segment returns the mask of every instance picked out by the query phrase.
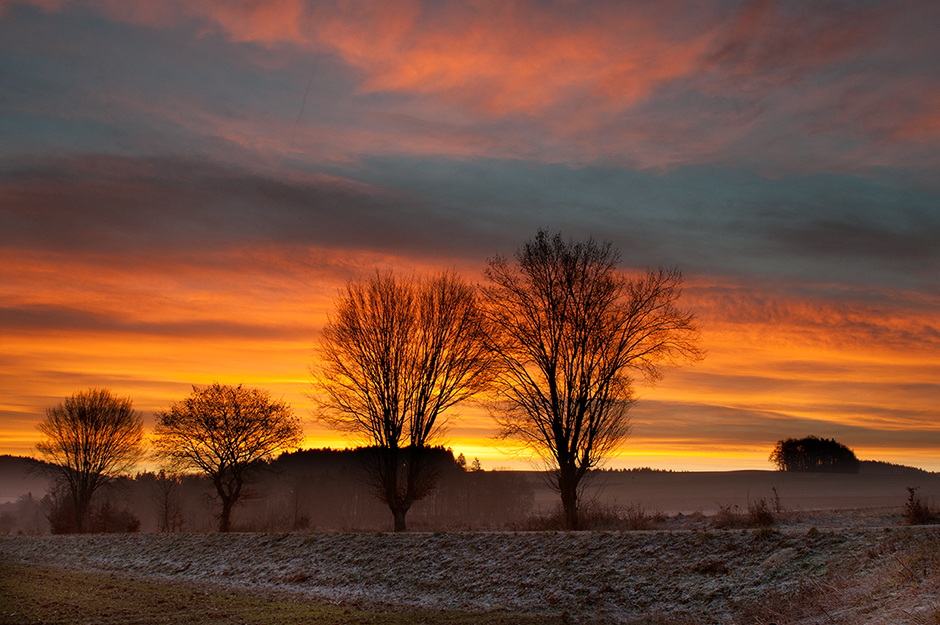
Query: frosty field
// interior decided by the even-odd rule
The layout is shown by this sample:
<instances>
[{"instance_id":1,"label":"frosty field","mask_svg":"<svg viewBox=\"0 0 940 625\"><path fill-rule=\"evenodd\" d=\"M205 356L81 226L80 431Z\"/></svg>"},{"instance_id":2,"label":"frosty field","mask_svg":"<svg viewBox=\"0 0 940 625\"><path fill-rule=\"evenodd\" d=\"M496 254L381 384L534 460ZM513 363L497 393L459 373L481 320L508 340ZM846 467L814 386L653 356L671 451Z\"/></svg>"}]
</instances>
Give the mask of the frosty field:
<instances>
[{"instance_id":1,"label":"frosty field","mask_svg":"<svg viewBox=\"0 0 940 625\"><path fill-rule=\"evenodd\" d=\"M11 537L0 540L0 561L57 567L78 571L108 571L127 576L289 595L292 599L395 611L413 608L489 613L543 615L582 623L937 623L940 616L940 529L884 525L898 520L889 510L861 514L869 527L840 530L831 528L838 518L859 516L850 512L830 512L821 518L830 528L818 530L809 516L774 530L689 530L625 532L376 533L156 535Z\"/></svg>"}]
</instances>

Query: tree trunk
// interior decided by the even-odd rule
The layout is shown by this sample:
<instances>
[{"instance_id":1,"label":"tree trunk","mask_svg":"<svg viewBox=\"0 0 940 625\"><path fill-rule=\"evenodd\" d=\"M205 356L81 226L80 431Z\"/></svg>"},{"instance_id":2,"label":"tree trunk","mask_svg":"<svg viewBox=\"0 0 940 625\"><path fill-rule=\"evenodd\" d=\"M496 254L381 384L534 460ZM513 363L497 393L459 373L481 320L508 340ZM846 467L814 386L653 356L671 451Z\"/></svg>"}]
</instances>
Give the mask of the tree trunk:
<instances>
[{"instance_id":1,"label":"tree trunk","mask_svg":"<svg viewBox=\"0 0 940 625\"><path fill-rule=\"evenodd\" d=\"M568 532L580 529L578 514L578 481L576 476L576 472L572 469L570 470L562 469L559 474L558 481L558 486L561 498L565 528Z\"/></svg>"},{"instance_id":2,"label":"tree trunk","mask_svg":"<svg viewBox=\"0 0 940 625\"><path fill-rule=\"evenodd\" d=\"M214 484L222 504L222 510L220 514L219 532L229 532L231 529L231 513L234 506L240 498L240 494L243 483L243 477L236 472L234 475L227 476L219 475L214 478Z\"/></svg>"},{"instance_id":3,"label":"tree trunk","mask_svg":"<svg viewBox=\"0 0 940 625\"><path fill-rule=\"evenodd\" d=\"M231 526L230 520L232 508L234 504L234 500L223 496L222 501L222 508L219 519L219 527L218 531L224 533L230 532Z\"/></svg>"},{"instance_id":4,"label":"tree trunk","mask_svg":"<svg viewBox=\"0 0 940 625\"><path fill-rule=\"evenodd\" d=\"M78 533L84 533L87 526L90 505L89 507L89 501L79 498L74 500L75 522L75 531Z\"/></svg>"},{"instance_id":5,"label":"tree trunk","mask_svg":"<svg viewBox=\"0 0 940 625\"><path fill-rule=\"evenodd\" d=\"M406 522L406 515L409 508L401 507L395 507L391 509L394 520L394 532L403 532L407 531Z\"/></svg>"}]
</instances>

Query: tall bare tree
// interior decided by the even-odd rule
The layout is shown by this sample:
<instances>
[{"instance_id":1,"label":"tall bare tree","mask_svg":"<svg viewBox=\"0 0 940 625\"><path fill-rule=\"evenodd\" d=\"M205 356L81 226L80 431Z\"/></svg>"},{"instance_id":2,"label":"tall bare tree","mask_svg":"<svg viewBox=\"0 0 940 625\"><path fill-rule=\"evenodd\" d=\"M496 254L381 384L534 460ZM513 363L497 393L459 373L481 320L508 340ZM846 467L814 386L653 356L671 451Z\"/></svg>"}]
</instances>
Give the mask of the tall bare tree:
<instances>
[{"instance_id":1,"label":"tall bare tree","mask_svg":"<svg viewBox=\"0 0 940 625\"><path fill-rule=\"evenodd\" d=\"M201 389L194 385L190 396L172 404L169 410L156 413L157 421L154 438L156 456L170 463L173 470L197 470L208 476L215 487L222 505L219 517L219 532L231 531L231 510L244 494L243 490L251 470L278 451L297 447L302 437L301 423L286 402L273 400L268 391L214 383Z\"/></svg>"},{"instance_id":2,"label":"tall bare tree","mask_svg":"<svg viewBox=\"0 0 940 625\"><path fill-rule=\"evenodd\" d=\"M515 265L502 256L489 260L485 273L489 283L482 291L490 324L490 345L501 364L495 386L497 397L496 417L503 437L521 440L545 460L553 472L552 484L560 493L566 529L579 528L578 506L586 475L622 443L629 431L629 409L634 400L634 374L653 382L661 376L664 365L703 358L697 346L698 332L691 313L677 307L682 278L677 270L649 271L639 278L629 278L618 271L619 252L608 243L566 241L560 236L541 231L517 253Z\"/></svg>"},{"instance_id":3,"label":"tall bare tree","mask_svg":"<svg viewBox=\"0 0 940 625\"><path fill-rule=\"evenodd\" d=\"M319 364L312 368L315 389L321 400L320 420L337 429L352 433L373 450L366 468L380 500L389 506L396 531L406 531L406 515L413 503L432 491L436 476L428 447L441 432L442 416L449 408L483 390L490 378L490 357L485 345L483 324L474 289L453 272L445 272L420 280L396 277L391 273L377 273L366 281L349 282L323 332L319 346Z\"/></svg>"},{"instance_id":4,"label":"tall bare tree","mask_svg":"<svg viewBox=\"0 0 940 625\"><path fill-rule=\"evenodd\" d=\"M77 392L46 412L46 419L36 426L45 437L35 448L51 464L52 470L60 488L67 493L74 511L74 531L81 532L85 530L92 498L100 487L118 475L128 471L144 456L142 414L134 410L130 397L116 397L108 389L93 389Z\"/></svg>"}]
</instances>

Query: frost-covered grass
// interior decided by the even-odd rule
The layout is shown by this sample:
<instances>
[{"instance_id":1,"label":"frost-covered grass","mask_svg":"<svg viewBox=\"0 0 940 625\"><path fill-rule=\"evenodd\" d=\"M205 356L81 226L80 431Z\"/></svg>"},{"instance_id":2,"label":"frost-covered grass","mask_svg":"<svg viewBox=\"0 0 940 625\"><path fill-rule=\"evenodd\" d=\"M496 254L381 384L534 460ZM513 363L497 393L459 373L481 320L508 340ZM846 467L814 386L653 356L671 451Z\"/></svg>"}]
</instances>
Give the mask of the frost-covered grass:
<instances>
[{"instance_id":1,"label":"frost-covered grass","mask_svg":"<svg viewBox=\"0 0 940 625\"><path fill-rule=\"evenodd\" d=\"M321 602L301 601L296 597L209 585L130 577L113 573L65 570L58 568L0 562L0 622L4 625L73 625L77 624L166 625L296 625L363 625L367 624L412 625L435 623L441 625L544 625L542 618L498 613L484 615L445 611L412 610L393 612L363 610ZM562 623L560 618L548 623Z\"/></svg>"},{"instance_id":2,"label":"frost-covered grass","mask_svg":"<svg viewBox=\"0 0 940 625\"><path fill-rule=\"evenodd\" d=\"M940 530L934 527L879 527L832 529L833 515L826 530L797 525L775 529L614 532L549 532L362 534L105 535L7 538L0 540L0 561L60 566L72 570L108 571L148 579L158 579L285 594L302 599L370 609L457 611L486 614L540 615L573 622L670 623L940 623Z\"/></svg>"}]
</instances>

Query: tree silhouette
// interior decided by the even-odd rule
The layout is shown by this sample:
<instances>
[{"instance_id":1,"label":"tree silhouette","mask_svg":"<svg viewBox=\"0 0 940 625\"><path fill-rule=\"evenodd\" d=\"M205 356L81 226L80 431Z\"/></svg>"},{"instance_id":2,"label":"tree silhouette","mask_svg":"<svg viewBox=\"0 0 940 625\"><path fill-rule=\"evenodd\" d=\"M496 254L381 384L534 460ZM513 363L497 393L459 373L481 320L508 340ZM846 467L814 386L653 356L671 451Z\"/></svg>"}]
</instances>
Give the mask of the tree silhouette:
<instances>
[{"instance_id":1,"label":"tree silhouette","mask_svg":"<svg viewBox=\"0 0 940 625\"><path fill-rule=\"evenodd\" d=\"M781 471L816 472L858 473L860 464L853 451L844 445L832 439L825 439L811 436L800 439L788 439L779 441L770 455L769 460L777 466Z\"/></svg>"},{"instance_id":2,"label":"tree silhouette","mask_svg":"<svg viewBox=\"0 0 940 625\"><path fill-rule=\"evenodd\" d=\"M165 470L161 469L158 474L153 476L151 499L157 510L157 523L159 532L173 532L182 531L183 523L183 512L179 502L181 481L179 475L167 474Z\"/></svg>"},{"instance_id":3,"label":"tree silhouette","mask_svg":"<svg viewBox=\"0 0 940 625\"><path fill-rule=\"evenodd\" d=\"M76 532L85 531L92 498L99 488L119 474L129 471L143 456L143 430L141 413L133 410L132 400L128 397L116 397L108 389L93 389L77 392L46 412L46 419L36 426L46 438L35 447L50 464L50 469L61 491L66 494L75 516L69 523Z\"/></svg>"},{"instance_id":4,"label":"tree silhouette","mask_svg":"<svg viewBox=\"0 0 940 625\"><path fill-rule=\"evenodd\" d=\"M190 396L172 404L169 410L156 413L157 419L154 441L157 457L168 461L174 470L199 470L210 478L222 504L218 529L221 533L231 531L231 511L241 497L250 470L279 451L297 446L302 438L302 425L286 402L272 400L268 391L214 383L201 389L194 385Z\"/></svg>"},{"instance_id":5,"label":"tree silhouette","mask_svg":"<svg viewBox=\"0 0 940 625\"><path fill-rule=\"evenodd\" d=\"M374 451L365 457L365 468L380 500L389 506L396 531L406 531L406 514L414 502L426 496L434 487L436 472L428 446L441 434L441 417L449 408L483 390L490 378L491 363L484 341L483 321L473 288L452 272L445 272L420 280L395 277L392 273L377 273L367 280L348 284L323 332L319 347L319 364L313 368L314 386L320 397L320 420L333 428L353 434Z\"/></svg>"},{"instance_id":6,"label":"tree silhouette","mask_svg":"<svg viewBox=\"0 0 940 625\"><path fill-rule=\"evenodd\" d=\"M552 472L552 486L560 492L566 528L577 529L579 500L588 473L623 441L629 430L628 410L633 402L633 374L639 374L652 383L661 376L664 365L703 358L703 353L697 348L698 332L691 313L676 307L683 278L677 270L648 271L643 277L629 278L616 271L619 253L607 243L565 241L560 235L541 231L517 253L515 265L502 256L489 260L485 273L490 283L483 290L490 330L490 345L501 365L496 381L497 401L495 415L503 437L521 440L545 460Z\"/></svg>"}]
</instances>

